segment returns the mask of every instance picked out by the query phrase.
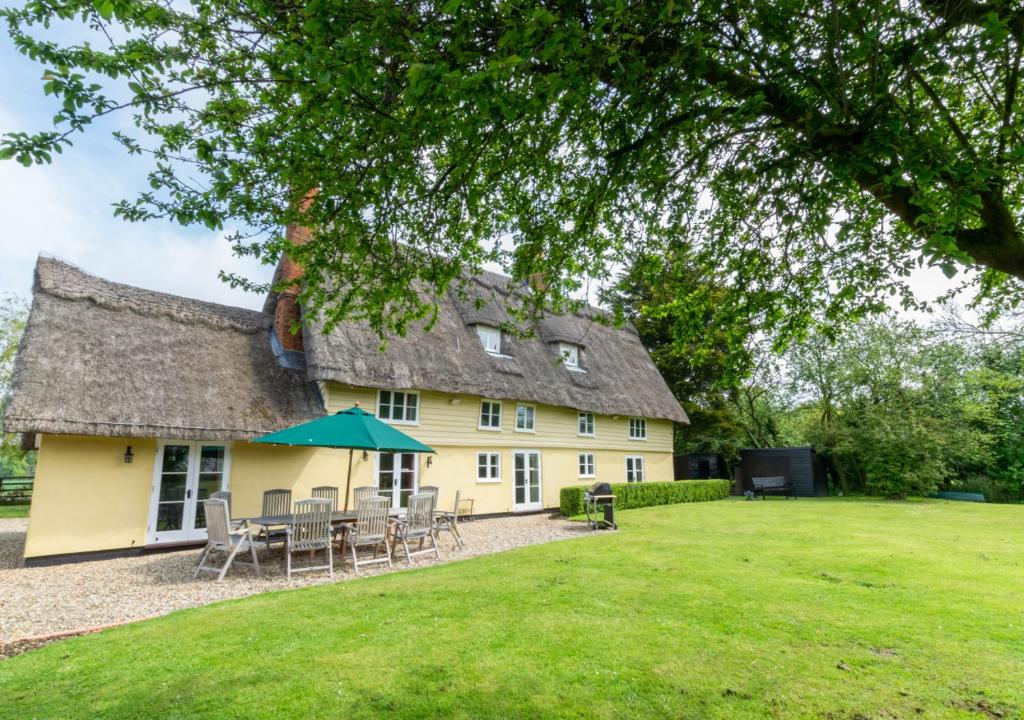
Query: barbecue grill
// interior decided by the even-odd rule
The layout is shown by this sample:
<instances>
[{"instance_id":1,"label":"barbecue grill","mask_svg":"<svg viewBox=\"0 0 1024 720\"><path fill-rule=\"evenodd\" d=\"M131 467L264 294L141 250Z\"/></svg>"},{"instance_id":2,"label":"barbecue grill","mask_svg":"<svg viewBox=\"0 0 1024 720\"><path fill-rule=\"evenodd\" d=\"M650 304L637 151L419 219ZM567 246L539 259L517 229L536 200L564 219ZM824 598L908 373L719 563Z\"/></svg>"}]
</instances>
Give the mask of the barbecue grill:
<instances>
[{"instance_id":1,"label":"barbecue grill","mask_svg":"<svg viewBox=\"0 0 1024 720\"><path fill-rule=\"evenodd\" d=\"M614 504L615 496L609 483L598 482L591 486L584 494L584 506L588 523L593 530L602 529L618 529L614 516Z\"/></svg>"}]
</instances>

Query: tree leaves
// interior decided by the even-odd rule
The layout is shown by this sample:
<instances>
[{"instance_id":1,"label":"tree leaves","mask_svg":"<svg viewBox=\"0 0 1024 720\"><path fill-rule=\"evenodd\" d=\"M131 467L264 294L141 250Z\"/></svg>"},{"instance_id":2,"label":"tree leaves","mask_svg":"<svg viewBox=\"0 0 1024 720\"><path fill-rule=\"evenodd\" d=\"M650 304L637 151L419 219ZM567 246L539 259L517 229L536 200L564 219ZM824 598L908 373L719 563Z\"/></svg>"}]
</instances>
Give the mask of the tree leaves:
<instances>
[{"instance_id":1,"label":"tree leaves","mask_svg":"<svg viewBox=\"0 0 1024 720\"><path fill-rule=\"evenodd\" d=\"M541 275L547 282L525 292L531 310L571 308L588 282L602 282L641 253L667 258L681 243L694 273L720 292L730 315L786 344L817 322L835 327L885 306L890 296L916 305L905 279L919 261L952 271L988 267L980 280L984 299L1013 305L1023 297L1024 246L1019 229L1022 196L1020 99L1015 87L1024 23L1013 9L976 16L949 6L843 2L827 11L812 3L665 6L607 3L560 6L446 2L407 4L317 0L298 6L194 0L169 6L150 0L74 0L56 5L30 0L0 12L19 51L47 68L42 87L59 105L52 131L3 135L0 153L25 164L48 162L98 117L129 111L139 131L117 135L127 152L152 154L151 187L136 199L118 203L116 213L131 220L162 218L214 228L240 224L255 233L240 246L272 263L286 247L279 229L297 221L315 230L311 244L291 251L308 271L300 298L307 313L323 312L330 323L357 317L385 336L431 315L432 297L486 263L497 263L522 282ZM72 18L97 32L88 45L51 40L50 23ZM298 203L312 189L317 197L307 208ZM673 302L701 302L682 293Z\"/></svg>"}]
</instances>

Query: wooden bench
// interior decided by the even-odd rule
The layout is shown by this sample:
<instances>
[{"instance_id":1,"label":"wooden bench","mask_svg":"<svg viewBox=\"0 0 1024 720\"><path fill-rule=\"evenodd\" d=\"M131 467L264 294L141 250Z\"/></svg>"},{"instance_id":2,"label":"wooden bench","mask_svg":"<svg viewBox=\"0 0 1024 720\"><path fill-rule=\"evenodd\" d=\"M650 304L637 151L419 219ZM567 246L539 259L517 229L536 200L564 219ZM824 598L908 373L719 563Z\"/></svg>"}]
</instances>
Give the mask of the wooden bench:
<instances>
[{"instance_id":1,"label":"wooden bench","mask_svg":"<svg viewBox=\"0 0 1024 720\"><path fill-rule=\"evenodd\" d=\"M784 495L787 499L791 497L796 499L794 485L783 476L769 476L767 477L752 477L754 498L760 495L764 500L768 494L777 495Z\"/></svg>"}]
</instances>

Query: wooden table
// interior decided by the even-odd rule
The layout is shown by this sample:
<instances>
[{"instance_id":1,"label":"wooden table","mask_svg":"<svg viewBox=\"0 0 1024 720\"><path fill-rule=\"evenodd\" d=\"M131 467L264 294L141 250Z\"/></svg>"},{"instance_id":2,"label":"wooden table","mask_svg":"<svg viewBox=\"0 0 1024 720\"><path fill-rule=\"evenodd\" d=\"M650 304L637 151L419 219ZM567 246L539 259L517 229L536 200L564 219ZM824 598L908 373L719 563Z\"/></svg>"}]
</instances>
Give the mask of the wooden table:
<instances>
[{"instance_id":1,"label":"wooden table","mask_svg":"<svg viewBox=\"0 0 1024 720\"><path fill-rule=\"evenodd\" d=\"M253 525L258 525L265 528L274 527L287 527L292 525L293 519L293 514L281 514L243 518ZM355 523L358 513L354 510L334 511L331 517L332 524ZM403 518L406 514L406 508L393 508L388 511L390 518Z\"/></svg>"}]
</instances>

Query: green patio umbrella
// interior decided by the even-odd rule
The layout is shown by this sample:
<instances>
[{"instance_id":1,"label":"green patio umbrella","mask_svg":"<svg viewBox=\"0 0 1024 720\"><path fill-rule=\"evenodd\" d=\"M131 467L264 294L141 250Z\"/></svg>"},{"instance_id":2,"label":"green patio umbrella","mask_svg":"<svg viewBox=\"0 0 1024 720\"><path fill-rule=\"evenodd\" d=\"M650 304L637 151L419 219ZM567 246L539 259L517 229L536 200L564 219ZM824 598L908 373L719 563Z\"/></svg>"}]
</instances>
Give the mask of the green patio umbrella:
<instances>
[{"instance_id":1,"label":"green patio umbrella","mask_svg":"<svg viewBox=\"0 0 1024 720\"><path fill-rule=\"evenodd\" d=\"M348 475L346 483L344 508L347 512L351 479L352 455L355 449L389 452L434 453L433 449L379 420L372 414L357 407L353 407L328 416L272 433L252 440L250 442L291 446L321 447L349 449Z\"/></svg>"}]
</instances>

